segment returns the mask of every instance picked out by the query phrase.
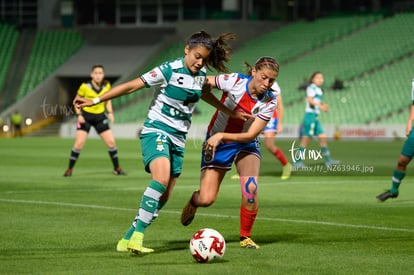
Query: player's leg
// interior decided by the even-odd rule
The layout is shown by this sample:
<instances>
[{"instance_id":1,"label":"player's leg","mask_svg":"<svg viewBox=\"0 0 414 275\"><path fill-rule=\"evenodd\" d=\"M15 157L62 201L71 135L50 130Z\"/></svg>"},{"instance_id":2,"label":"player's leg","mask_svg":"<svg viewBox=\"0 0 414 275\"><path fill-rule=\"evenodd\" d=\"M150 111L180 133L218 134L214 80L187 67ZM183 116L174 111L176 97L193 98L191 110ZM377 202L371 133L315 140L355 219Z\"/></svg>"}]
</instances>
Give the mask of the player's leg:
<instances>
[{"instance_id":1,"label":"player's leg","mask_svg":"<svg viewBox=\"0 0 414 275\"><path fill-rule=\"evenodd\" d=\"M305 153L308 145L312 136L308 134L307 133L305 126L303 129L303 135L302 135L300 143L299 148L296 152L295 150L293 157L294 157L294 161L293 166L297 168L302 168L307 166L303 163L303 159L304 161L306 157Z\"/></svg>"},{"instance_id":2,"label":"player's leg","mask_svg":"<svg viewBox=\"0 0 414 275\"><path fill-rule=\"evenodd\" d=\"M189 225L192 221L199 206L206 207L212 204L215 200L219 191L220 185L227 171L231 169L233 161L239 149L240 144L234 143L230 143L228 144L221 144L217 146L213 158L206 161L206 152L202 150L201 163L201 173L200 186L199 190L193 193L190 199L184 207L181 214L181 223L185 226Z\"/></svg>"},{"instance_id":3,"label":"player's leg","mask_svg":"<svg viewBox=\"0 0 414 275\"><path fill-rule=\"evenodd\" d=\"M313 114L306 113L303 120L302 134L300 142L299 150L296 151L294 155L294 162L293 166L297 168L306 167L306 165L302 162L305 158L305 152L311 138L314 134L315 123L315 115Z\"/></svg>"},{"instance_id":4,"label":"player's leg","mask_svg":"<svg viewBox=\"0 0 414 275\"><path fill-rule=\"evenodd\" d=\"M339 162L338 160L333 160L331 157L330 151L328 147L327 136L320 122L318 121L319 120L315 121L315 129L314 131L316 136L318 137L319 143L321 150L322 155L325 161L325 165L328 166L336 164L340 163Z\"/></svg>"},{"instance_id":5,"label":"player's leg","mask_svg":"<svg viewBox=\"0 0 414 275\"><path fill-rule=\"evenodd\" d=\"M88 135L90 127L89 124L85 123L85 124L78 125L76 133L75 141L70 153L69 162L68 167L63 176L68 177L72 176L72 171L79 157L81 150L84 146L86 142Z\"/></svg>"},{"instance_id":6,"label":"player's leg","mask_svg":"<svg viewBox=\"0 0 414 275\"><path fill-rule=\"evenodd\" d=\"M116 175L126 175L126 174L121 168L119 164L119 160L118 153L114 136L113 135L112 130L110 129L106 118L97 123L95 126L96 131L97 131L101 138L107 146L109 156L113 165L113 174Z\"/></svg>"},{"instance_id":7,"label":"player's leg","mask_svg":"<svg viewBox=\"0 0 414 275\"><path fill-rule=\"evenodd\" d=\"M214 168L206 168L201 171L201 177L199 190L195 191L192 195L190 199L185 206L182 211L181 218L181 222L185 227L191 223L195 216L196 211L198 207L207 207L213 204L217 197L219 191L220 185L225 175L227 170L218 169Z\"/></svg>"},{"instance_id":8,"label":"player's leg","mask_svg":"<svg viewBox=\"0 0 414 275\"><path fill-rule=\"evenodd\" d=\"M279 160L283 167L282 177L280 178L284 180L289 178L291 174L291 165L288 161L285 155L281 149L275 145L275 140L276 132L270 130L266 131L265 129L264 136L264 142L265 146L270 153L277 159Z\"/></svg>"},{"instance_id":9,"label":"player's leg","mask_svg":"<svg viewBox=\"0 0 414 275\"><path fill-rule=\"evenodd\" d=\"M399 187L406 174L407 167L411 160L414 155L414 136L410 135L405 142L400 155L397 162L397 165L393 172L392 180L390 189L376 196L377 199L382 202L390 198L397 198L399 194Z\"/></svg>"},{"instance_id":10,"label":"player's leg","mask_svg":"<svg viewBox=\"0 0 414 275\"><path fill-rule=\"evenodd\" d=\"M134 230L131 236L128 236L131 230L128 230L127 234L124 236L124 240L130 238L127 247L130 251L136 254L153 252L153 249L143 247L144 232L148 226L152 223L154 214L157 210L160 199L167 189L170 173L170 162L168 158L164 157L158 157L149 163L149 168L151 172L152 178L149 184L141 198L138 212L133 223Z\"/></svg>"},{"instance_id":11,"label":"player's leg","mask_svg":"<svg viewBox=\"0 0 414 275\"><path fill-rule=\"evenodd\" d=\"M168 201L171 194L176 184L177 180L181 174L182 170L184 155L184 148L178 146L172 143L171 145L172 149L172 153L170 158L171 166L171 176L168 184L167 189L162 195L159 200L156 211L154 213L152 221L153 221L158 217L159 213L164 206L165 206Z\"/></svg>"},{"instance_id":12,"label":"player's leg","mask_svg":"<svg viewBox=\"0 0 414 275\"><path fill-rule=\"evenodd\" d=\"M331 158L330 152L328 148L327 141L327 137L325 133L322 133L317 136L319 141L319 143L321 150L322 155L327 166L333 164Z\"/></svg>"},{"instance_id":13,"label":"player's leg","mask_svg":"<svg viewBox=\"0 0 414 275\"><path fill-rule=\"evenodd\" d=\"M153 249L143 247L144 233L146 229L152 222L154 218L154 214L159 208L159 203L161 198L167 190L170 183L173 183L168 192L171 192L175 182L175 178L179 176L181 172L184 149L175 146L167 136L157 133L150 133L141 135L142 153L146 171L151 173L151 180L149 185L142 196L138 212L131 227L135 227L131 235L129 236L131 229L124 235L124 239L131 238L126 248L136 254L153 252Z\"/></svg>"},{"instance_id":14,"label":"player's leg","mask_svg":"<svg viewBox=\"0 0 414 275\"><path fill-rule=\"evenodd\" d=\"M247 248L257 249L260 247L251 238L251 233L258 211L258 177L260 169L260 158L254 154L246 154L240 153L235 163L240 175L240 185L242 196L240 210L240 247Z\"/></svg>"},{"instance_id":15,"label":"player's leg","mask_svg":"<svg viewBox=\"0 0 414 275\"><path fill-rule=\"evenodd\" d=\"M166 190L161 196L159 199L157 206L152 216L151 222L145 227L147 227L155 221L158 216L160 211L165 205L166 204L173 189L177 180L177 178L172 178L170 181ZM116 248L118 252L127 252L128 250L128 244L133 234L135 233L139 216L139 211L130 227L124 235L122 239L118 241L117 246L117 248ZM141 244L143 241L143 234L137 233L140 238L142 237L142 240L138 240ZM141 200L141 204L143 201L145 200ZM147 250L148 252L153 252Z\"/></svg>"}]
</instances>

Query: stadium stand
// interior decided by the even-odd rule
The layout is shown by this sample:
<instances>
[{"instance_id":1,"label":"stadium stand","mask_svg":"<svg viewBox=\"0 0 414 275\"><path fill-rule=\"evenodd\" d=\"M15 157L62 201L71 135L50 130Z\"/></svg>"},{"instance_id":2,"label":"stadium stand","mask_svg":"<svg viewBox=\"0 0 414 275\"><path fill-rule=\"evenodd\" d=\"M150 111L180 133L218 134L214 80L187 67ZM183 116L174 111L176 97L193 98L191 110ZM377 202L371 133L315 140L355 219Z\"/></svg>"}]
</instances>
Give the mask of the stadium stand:
<instances>
[{"instance_id":1,"label":"stadium stand","mask_svg":"<svg viewBox=\"0 0 414 275\"><path fill-rule=\"evenodd\" d=\"M50 75L55 70L61 65L76 51L83 45L82 37L78 31L70 30L55 30L51 31L38 31L36 34L35 40L23 78L17 93L17 100L22 98Z\"/></svg>"},{"instance_id":2,"label":"stadium stand","mask_svg":"<svg viewBox=\"0 0 414 275\"><path fill-rule=\"evenodd\" d=\"M335 106L342 97L329 92L325 99L333 104L332 112L324 118L328 121L334 123L375 123L381 121L381 116L391 114L406 104L407 100L398 95L406 95L407 85L410 81L412 72L407 66L412 59L413 49L408 47L409 43L414 44L414 39L412 25L414 21L414 14L398 14L368 27L317 51L295 62L289 63L282 67L284 74L280 76L280 85L285 88L284 100L289 104L286 122L298 121L297 114L299 109L303 109L303 93L297 92L297 87L305 73L319 70L325 73L325 89L329 90L334 78L339 77L346 81L346 89L342 91L346 95L353 95L353 103L345 105L353 105L352 117L349 116L350 110L343 110L344 105ZM372 102L383 102L381 106L373 106Z\"/></svg>"},{"instance_id":3,"label":"stadium stand","mask_svg":"<svg viewBox=\"0 0 414 275\"><path fill-rule=\"evenodd\" d=\"M117 112L117 121L122 123L123 122L133 122L142 119L146 116L150 102L152 101L154 93L152 89L144 89L144 90L121 97L117 98L113 100L113 104L114 108L120 108ZM137 74L143 73L168 60L176 58L183 54L183 42L174 43L161 52L158 56L154 59L140 72Z\"/></svg>"},{"instance_id":4,"label":"stadium stand","mask_svg":"<svg viewBox=\"0 0 414 275\"><path fill-rule=\"evenodd\" d=\"M6 76L8 72L10 65L12 61L13 54L17 44L19 33L14 25L6 24L0 24L0 85L1 97L3 97L5 90L3 89Z\"/></svg>"},{"instance_id":5,"label":"stadium stand","mask_svg":"<svg viewBox=\"0 0 414 275\"><path fill-rule=\"evenodd\" d=\"M412 76L411 65L414 60L414 50L409 46L414 44L414 35L412 27L414 22L414 13L400 13L387 18L380 15L348 16L319 19L311 22L301 21L284 26L245 43L233 55L229 65L232 71L244 72L243 61L254 64L255 60L262 55L272 55L282 64L278 81L282 88L285 107L284 123L297 125L301 121L304 110L305 93L297 87L317 69L325 74L325 100L331 107L331 111L321 117L324 123L335 124L376 124L405 123L408 98L407 91ZM35 43L16 99L21 99L54 71L85 43L77 31L69 30L60 31L37 31ZM152 88L112 100L117 114L116 123L139 122L144 119L153 96ZM130 76L134 77L167 60L181 56L183 52L183 41L174 43L162 50L148 63ZM193 117L193 124L206 124L215 110L204 102L200 102ZM330 88L336 78L343 80L344 89L335 91ZM4 35L3 26L0 35Z\"/></svg>"},{"instance_id":6,"label":"stadium stand","mask_svg":"<svg viewBox=\"0 0 414 275\"><path fill-rule=\"evenodd\" d=\"M414 61L414 57L412 56L388 65L374 73L364 75L354 80L347 82L345 90L338 91L328 90L324 97L326 102L330 105L332 111L327 113L322 116L322 120L337 124L344 124L379 123L383 124L391 122L395 122L404 123L407 118L406 111L403 119L397 115L402 109L406 110L410 103L409 90L412 76L412 72L409 68ZM289 107L287 112L286 121L293 122L301 118L304 107L304 100L301 104L293 105Z\"/></svg>"},{"instance_id":7,"label":"stadium stand","mask_svg":"<svg viewBox=\"0 0 414 275\"><path fill-rule=\"evenodd\" d=\"M322 71L325 76L325 83L324 88L327 93L325 99L331 106L332 111L324 115L322 119L328 123L338 124L347 123L384 123L392 119L399 121L400 116L394 114L406 106L407 99L405 91L412 76L408 67L413 60L412 56L413 50L408 45L414 45L414 36L412 32L412 26L414 22L414 13L401 13L391 17L383 18L378 15L341 17L320 19L313 22L300 22L288 25L244 44L244 46L234 53L230 65L232 71L244 71L243 62L248 61L251 65L260 55L270 55L276 57L281 64L281 72L278 80L282 88L285 107L285 123L292 124L297 124L301 121L304 110L304 92L299 90L298 86L316 70ZM152 98L152 93L148 92L146 97L136 97L128 107L118 111L118 122L136 121L142 119ZM198 113L193 116L194 123L206 123L214 110L206 103L200 102L198 106ZM329 88L337 77L345 81L345 89L333 92ZM182 50L180 45L175 45L168 52L170 57L180 56ZM166 60L164 54L151 65L155 65L161 60ZM384 102L379 105L373 105L372 102Z\"/></svg>"}]
</instances>

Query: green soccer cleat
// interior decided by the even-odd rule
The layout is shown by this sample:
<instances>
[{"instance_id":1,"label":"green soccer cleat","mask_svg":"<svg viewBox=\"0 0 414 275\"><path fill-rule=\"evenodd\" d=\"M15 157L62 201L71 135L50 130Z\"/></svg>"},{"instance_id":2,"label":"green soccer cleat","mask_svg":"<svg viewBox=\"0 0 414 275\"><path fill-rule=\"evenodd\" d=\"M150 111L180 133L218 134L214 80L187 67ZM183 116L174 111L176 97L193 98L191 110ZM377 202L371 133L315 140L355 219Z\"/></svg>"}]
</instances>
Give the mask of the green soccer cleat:
<instances>
[{"instance_id":1,"label":"green soccer cleat","mask_svg":"<svg viewBox=\"0 0 414 275\"><path fill-rule=\"evenodd\" d=\"M255 243L250 237L245 237L245 239L241 241L240 242L240 246L243 248L254 249L258 249L261 247Z\"/></svg>"},{"instance_id":2,"label":"green soccer cleat","mask_svg":"<svg viewBox=\"0 0 414 275\"><path fill-rule=\"evenodd\" d=\"M376 196L376 197L379 201L383 202L390 198L397 198L399 194L398 192L396 193L392 193L391 190L388 190L384 192Z\"/></svg>"},{"instance_id":3,"label":"green soccer cleat","mask_svg":"<svg viewBox=\"0 0 414 275\"><path fill-rule=\"evenodd\" d=\"M128 250L127 246L129 242L129 240L127 240L123 238L124 239L119 240L117 244L116 250L119 252L128 252Z\"/></svg>"},{"instance_id":4,"label":"green soccer cleat","mask_svg":"<svg viewBox=\"0 0 414 275\"><path fill-rule=\"evenodd\" d=\"M289 179L291 175L292 167L293 166L289 163L287 163L283 168L281 179L284 180Z\"/></svg>"}]
</instances>

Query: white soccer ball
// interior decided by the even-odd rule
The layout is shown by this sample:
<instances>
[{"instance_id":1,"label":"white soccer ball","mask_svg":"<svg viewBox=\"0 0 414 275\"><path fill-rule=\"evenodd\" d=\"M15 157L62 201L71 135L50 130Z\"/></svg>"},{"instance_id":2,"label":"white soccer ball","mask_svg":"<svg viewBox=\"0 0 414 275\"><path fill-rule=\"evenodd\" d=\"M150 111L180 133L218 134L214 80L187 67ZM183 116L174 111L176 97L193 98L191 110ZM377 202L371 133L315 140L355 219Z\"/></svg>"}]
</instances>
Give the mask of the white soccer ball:
<instances>
[{"instance_id":1,"label":"white soccer ball","mask_svg":"<svg viewBox=\"0 0 414 275\"><path fill-rule=\"evenodd\" d=\"M226 247L225 240L221 234L217 231L213 229L208 228L204 228L197 231L192 237L189 245L190 251L193 257L197 262L202 263L206 263L223 257L225 252Z\"/></svg>"}]
</instances>

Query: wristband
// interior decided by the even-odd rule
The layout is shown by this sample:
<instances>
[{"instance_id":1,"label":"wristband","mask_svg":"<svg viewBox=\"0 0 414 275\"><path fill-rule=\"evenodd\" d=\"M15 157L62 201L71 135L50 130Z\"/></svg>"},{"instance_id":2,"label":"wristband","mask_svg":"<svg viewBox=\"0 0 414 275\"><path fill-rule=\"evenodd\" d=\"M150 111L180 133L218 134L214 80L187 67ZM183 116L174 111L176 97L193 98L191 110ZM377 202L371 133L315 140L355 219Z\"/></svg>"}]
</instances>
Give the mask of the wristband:
<instances>
[{"instance_id":1,"label":"wristband","mask_svg":"<svg viewBox=\"0 0 414 275\"><path fill-rule=\"evenodd\" d=\"M98 97L97 97L92 100L92 101L94 105L98 104L100 102L100 98Z\"/></svg>"}]
</instances>

